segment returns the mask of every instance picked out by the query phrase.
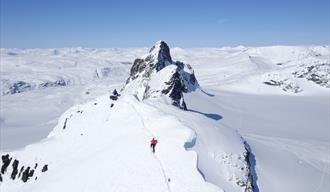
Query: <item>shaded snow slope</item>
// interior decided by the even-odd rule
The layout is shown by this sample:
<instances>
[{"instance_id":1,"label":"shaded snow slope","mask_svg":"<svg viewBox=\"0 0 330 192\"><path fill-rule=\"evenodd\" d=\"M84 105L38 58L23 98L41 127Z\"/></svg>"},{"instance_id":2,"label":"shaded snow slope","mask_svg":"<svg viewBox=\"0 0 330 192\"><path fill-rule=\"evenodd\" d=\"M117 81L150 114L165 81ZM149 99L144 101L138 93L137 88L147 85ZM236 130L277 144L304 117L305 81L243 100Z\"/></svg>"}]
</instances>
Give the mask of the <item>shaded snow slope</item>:
<instances>
[{"instance_id":1,"label":"shaded snow slope","mask_svg":"<svg viewBox=\"0 0 330 192\"><path fill-rule=\"evenodd\" d=\"M330 107L329 94L309 95L296 97L290 96L260 95L214 90L211 89L208 91L214 95L207 100L198 100L190 95L185 96L188 103L191 98L195 101L191 105L192 108L197 108L208 116L216 118L215 114L221 114L222 118L218 123L222 126L229 127L238 130L249 144L254 156L255 164L254 170L257 176L257 186L260 191L325 191L329 190L329 182L330 176L329 172L330 160L329 152L330 148L329 143L329 130L330 124L329 119L330 113L329 109Z\"/></svg>"},{"instance_id":2,"label":"shaded snow slope","mask_svg":"<svg viewBox=\"0 0 330 192\"><path fill-rule=\"evenodd\" d=\"M296 78L294 72L303 70L309 66L315 66L324 63L327 68L310 67L311 69L318 68L317 73L323 74L324 82L330 81L328 69L330 61L329 46L325 47L283 47L251 48L258 50L258 54L249 54L250 48L235 50L231 49L191 50L180 50L179 55L174 54L177 58L192 65L196 71L196 75L200 84L212 97L197 104L204 107L198 110L213 114L220 114L224 118L218 123L238 130L248 142L254 155L257 187L260 191L307 191L329 191L330 168L330 158L329 154L330 148L330 120L330 90L325 86L321 86L306 78ZM261 83L270 79L274 80L274 76L298 86L302 91L295 94L291 92L282 91L282 87L271 86ZM250 55L250 60L256 57L266 58L273 69L265 70L252 69L249 60ZM264 49L272 50L266 54ZM194 109L195 101L190 104ZM189 102L189 96L186 96L187 102ZM296 56L292 56L293 49ZM277 65L280 61L284 64Z\"/></svg>"}]
</instances>

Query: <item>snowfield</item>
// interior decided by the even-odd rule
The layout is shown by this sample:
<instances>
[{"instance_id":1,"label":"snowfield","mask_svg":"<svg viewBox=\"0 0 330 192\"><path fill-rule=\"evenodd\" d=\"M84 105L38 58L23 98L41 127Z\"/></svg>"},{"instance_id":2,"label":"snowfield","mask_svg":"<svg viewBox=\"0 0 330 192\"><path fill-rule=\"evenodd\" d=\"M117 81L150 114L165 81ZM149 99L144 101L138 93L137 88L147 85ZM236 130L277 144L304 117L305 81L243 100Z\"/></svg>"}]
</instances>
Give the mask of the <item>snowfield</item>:
<instances>
[{"instance_id":1,"label":"snowfield","mask_svg":"<svg viewBox=\"0 0 330 192\"><path fill-rule=\"evenodd\" d=\"M23 147L27 144L38 141L46 137L56 124L59 116L72 106L78 104L83 103L96 97L107 93L115 87L121 87L126 79L128 71L135 57L145 53L148 49L127 49L123 50L113 49L104 49L100 50L81 48L66 48L64 49L36 49L32 50L10 49L1 49L0 76L1 107L0 111L1 135L7 139L1 139L1 149L9 150ZM62 79L66 81L66 85L56 85L55 81L59 81ZM18 85L17 82L25 82ZM10 90L14 90L11 94Z\"/></svg>"},{"instance_id":2,"label":"snowfield","mask_svg":"<svg viewBox=\"0 0 330 192\"><path fill-rule=\"evenodd\" d=\"M253 192L321 192L330 191L330 46L292 46L246 47L241 46L218 48L197 48L191 49L171 48L171 57L192 67L200 88L183 94L188 110L184 111L172 105L168 99L157 92L164 88L163 79L168 79L176 68L170 65L151 75L149 85L157 96L142 100L142 95L134 95L134 91L127 91L115 101L109 98L113 88L120 90L125 84L134 60L148 53L148 48L126 49L100 49L78 48L48 49L0 49L0 88L1 94L0 105L0 142L2 161L0 167L5 166L4 157L8 153L12 159L11 163L1 175L0 189L4 192L27 191L147 191L193 192L222 191L228 192L247 191L246 183L252 178ZM21 165L35 170L26 182L21 181L24 173L20 173ZM155 155L151 152L149 142L153 136L158 139ZM14 170L13 159L19 160L17 178L11 179ZM135 88L140 85L131 84L129 87Z\"/></svg>"}]
</instances>

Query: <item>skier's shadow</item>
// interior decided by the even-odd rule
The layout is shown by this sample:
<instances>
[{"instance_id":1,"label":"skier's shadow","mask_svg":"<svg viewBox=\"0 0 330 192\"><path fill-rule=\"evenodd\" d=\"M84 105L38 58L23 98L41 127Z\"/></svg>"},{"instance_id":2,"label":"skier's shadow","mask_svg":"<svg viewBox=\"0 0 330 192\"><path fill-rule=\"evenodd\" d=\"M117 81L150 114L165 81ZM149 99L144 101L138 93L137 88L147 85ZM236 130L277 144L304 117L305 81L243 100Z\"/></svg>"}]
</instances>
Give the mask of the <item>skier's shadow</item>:
<instances>
[{"instance_id":1,"label":"skier's shadow","mask_svg":"<svg viewBox=\"0 0 330 192\"><path fill-rule=\"evenodd\" d=\"M221 120L223 117L221 115L212 113L205 113L198 111L190 109L188 109L188 111L196 113L201 114L207 117L217 121L217 120Z\"/></svg>"}]
</instances>

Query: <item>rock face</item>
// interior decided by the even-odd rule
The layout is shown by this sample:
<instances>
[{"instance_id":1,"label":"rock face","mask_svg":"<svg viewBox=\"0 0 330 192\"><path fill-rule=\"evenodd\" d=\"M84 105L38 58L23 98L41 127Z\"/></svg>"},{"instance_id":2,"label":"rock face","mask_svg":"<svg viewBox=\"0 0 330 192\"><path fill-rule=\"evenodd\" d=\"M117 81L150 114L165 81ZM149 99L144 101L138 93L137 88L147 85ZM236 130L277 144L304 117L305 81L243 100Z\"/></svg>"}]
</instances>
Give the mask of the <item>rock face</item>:
<instances>
[{"instance_id":1,"label":"rock face","mask_svg":"<svg viewBox=\"0 0 330 192\"><path fill-rule=\"evenodd\" d=\"M319 63L310 63L301 65L298 69L294 69L292 73L285 75L287 76L281 76L281 74L276 72L270 73L265 75L265 78L263 83L272 86L276 86L282 88L283 91L293 93L298 93L304 90L300 86L297 82L297 78L303 78L308 80L314 82L314 83L326 88L330 88L330 63L326 62L322 63L323 62Z\"/></svg>"},{"instance_id":2,"label":"rock face","mask_svg":"<svg viewBox=\"0 0 330 192\"><path fill-rule=\"evenodd\" d=\"M310 81L312 81L317 84L324 87L329 88L330 88L330 63L320 63L322 64L318 64L306 66L302 69L293 73L294 76L298 78L305 78Z\"/></svg>"},{"instance_id":3,"label":"rock face","mask_svg":"<svg viewBox=\"0 0 330 192\"><path fill-rule=\"evenodd\" d=\"M184 63L179 61L173 61L170 52L169 46L163 41L158 41L150 50L148 54L144 58L136 58L130 71L130 76L127 80L123 90L137 95L138 98L142 100L149 98L154 98L162 96L166 96L170 99L172 104L183 109L187 109L184 100L183 93L187 93L196 90L199 86L194 74L193 70L190 65Z\"/></svg>"},{"instance_id":4,"label":"rock face","mask_svg":"<svg viewBox=\"0 0 330 192\"><path fill-rule=\"evenodd\" d=\"M281 87L283 91L288 92L294 93L298 93L302 91L302 90L295 82L288 80L290 79L285 79L283 80L273 80L265 81L264 84L268 85Z\"/></svg>"},{"instance_id":5,"label":"rock face","mask_svg":"<svg viewBox=\"0 0 330 192\"><path fill-rule=\"evenodd\" d=\"M2 89L0 94L3 95L16 94L33 90L38 89L43 89L51 87L61 87L66 86L71 84L70 80L67 80L60 78L59 79L51 81L37 82L14 81L14 82L5 79L1 80L0 85L1 83Z\"/></svg>"},{"instance_id":6,"label":"rock face","mask_svg":"<svg viewBox=\"0 0 330 192\"><path fill-rule=\"evenodd\" d=\"M2 155L1 159L2 157L1 175L2 174L4 174L6 172L7 168L11 162L12 158L8 155L10 154L5 154L7 155Z\"/></svg>"},{"instance_id":7,"label":"rock face","mask_svg":"<svg viewBox=\"0 0 330 192\"><path fill-rule=\"evenodd\" d=\"M12 162L13 157L12 157L8 154L6 154L1 156L2 161L0 164L1 168L0 177L0 182L3 182L5 178L6 179L16 180L20 180L25 183L35 175L35 171L37 171L38 163L35 163L34 168L33 168L29 166L20 166L20 164L19 160L15 159ZM41 172L45 172L48 170L48 166L46 163L41 170ZM5 177L8 176L7 178ZM37 178L36 176L35 179Z\"/></svg>"},{"instance_id":8,"label":"rock face","mask_svg":"<svg viewBox=\"0 0 330 192\"><path fill-rule=\"evenodd\" d=\"M8 87L8 91L5 92L4 95L7 94L14 94L23 92L28 91L33 89L33 85L30 84L26 82L22 81L19 81L15 82L11 85Z\"/></svg>"},{"instance_id":9,"label":"rock face","mask_svg":"<svg viewBox=\"0 0 330 192\"><path fill-rule=\"evenodd\" d=\"M265 78L263 83L267 85L280 87L283 91L290 93L298 93L304 90L294 81L294 79L287 76L281 76L280 74L276 73L269 73L271 74L266 74L264 78Z\"/></svg>"}]
</instances>

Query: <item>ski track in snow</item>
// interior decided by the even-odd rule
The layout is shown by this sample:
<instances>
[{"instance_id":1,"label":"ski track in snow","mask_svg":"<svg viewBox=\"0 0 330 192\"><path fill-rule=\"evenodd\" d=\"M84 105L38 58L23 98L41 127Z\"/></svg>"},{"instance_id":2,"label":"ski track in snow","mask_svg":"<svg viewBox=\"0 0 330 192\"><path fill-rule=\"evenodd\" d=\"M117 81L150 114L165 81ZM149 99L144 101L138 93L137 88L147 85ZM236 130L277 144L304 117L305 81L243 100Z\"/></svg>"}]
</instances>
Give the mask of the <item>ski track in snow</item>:
<instances>
[{"instance_id":1,"label":"ski track in snow","mask_svg":"<svg viewBox=\"0 0 330 192\"><path fill-rule=\"evenodd\" d=\"M186 143L190 142L192 134L195 139L196 135L193 130L187 127L175 116L165 110L163 111L151 104L141 101L135 96L135 99L127 101L136 112L136 113L140 118L141 122L144 126L145 129L149 132L150 136L154 137L158 139L158 143L156 147L156 151L154 157L158 161L161 168L164 177L164 181L168 187L168 191L183 191L186 189L182 189L182 184L177 182L181 181L180 180L186 183L187 175L180 175L185 173L182 173L177 169L181 169L175 164L181 163L180 156L187 156L183 158L188 158L194 165L192 168L195 175L188 176L198 178L200 183L196 183L196 187L200 188L202 190L221 191L223 190L206 181L205 180L197 166L198 154L194 151L188 151L185 147ZM176 146L182 148L176 158L173 159L172 151L169 148L172 142L181 144ZM175 123L164 127L159 127L156 122L170 122ZM152 118L149 118L150 114L154 114ZM163 131L166 127L166 135ZM184 137L180 136L184 132ZM206 186L202 187L203 182ZM194 158L191 158L192 153ZM174 137L175 134L177 138Z\"/></svg>"},{"instance_id":2,"label":"ski track in snow","mask_svg":"<svg viewBox=\"0 0 330 192\"><path fill-rule=\"evenodd\" d=\"M166 174L166 170L164 165L160 158L160 157L157 156L156 151L153 155L154 157L158 162L161 168L162 173L164 177L164 181L167 187L169 192L172 192L170 184L168 180L170 177ZM129 103L136 112L137 115L139 116L142 123L146 131L147 130L151 136L152 139L153 137L157 138L151 129L147 126L145 122L146 122L145 118L141 115L141 112L137 110L137 108L134 104L130 103ZM139 102L138 97L135 97Z\"/></svg>"}]
</instances>

